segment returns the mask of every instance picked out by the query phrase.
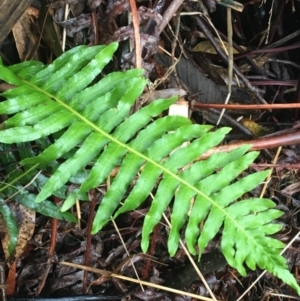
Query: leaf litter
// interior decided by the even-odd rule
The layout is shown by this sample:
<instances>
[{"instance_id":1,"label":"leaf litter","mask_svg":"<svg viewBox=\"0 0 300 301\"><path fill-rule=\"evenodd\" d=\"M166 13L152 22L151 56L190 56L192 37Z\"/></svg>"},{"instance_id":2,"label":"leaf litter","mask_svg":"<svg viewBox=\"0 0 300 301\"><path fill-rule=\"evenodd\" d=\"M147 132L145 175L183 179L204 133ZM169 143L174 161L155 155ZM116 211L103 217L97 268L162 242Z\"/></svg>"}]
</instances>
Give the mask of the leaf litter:
<instances>
[{"instance_id":1,"label":"leaf litter","mask_svg":"<svg viewBox=\"0 0 300 301\"><path fill-rule=\"evenodd\" d=\"M254 93L238 83L235 89L244 92L244 97L233 100L242 105L248 102L255 103L256 93L264 98L268 103L279 102L283 103L298 102L297 83L290 89L285 86L285 81L298 78L299 68L299 58L296 50L288 49L292 42L298 43L299 35L289 38L296 30L296 16L300 8L298 2L290 1L286 2L274 0L275 6L260 0L249 2L243 0L245 7L243 14L235 13L234 25L236 48L244 57L234 59L238 66L248 66L242 74L250 80L258 78L259 87ZM171 67L177 57L182 56L181 63L188 59L188 63L195 65L199 60L208 62L207 67L217 65L226 71L226 66L222 63L218 54L192 53L192 48L199 43L209 39L197 24L195 17L182 14L179 25L173 20L170 27L166 27L162 35L158 29L162 18L167 17L167 11L170 1L158 1L154 3L146 1L138 3L140 25L143 66L147 67L147 73L152 82L156 81L158 91L170 88L182 88L188 92L189 102L222 103L224 99L224 82L220 81L216 84L213 75L215 71L203 70L203 66L192 69L185 67L178 69L174 75L166 76L157 71L159 62L152 56L163 49L171 51L176 26L180 27L176 43L178 44L166 67ZM55 22L57 34L61 36L62 26L67 29L67 48L72 48L79 40L75 38L75 33L80 33L90 45L94 43L96 22L100 33L100 45L115 41L122 42L119 56L111 68L129 68L135 65L135 54L133 46L134 34L132 23L128 21L131 8L129 1L80 1L72 0L49 3L50 14ZM87 226L89 218L88 204L81 208L81 222L77 225L60 220L56 229L55 254L42 294L61 296L84 293L83 286L84 271L59 265L60 260L83 264L86 246ZM284 149L275 169L268 188L268 197L272 198L285 213L279 221L285 226L279 234L281 240L287 243L298 233L299 187L299 147L292 142ZM39 213L35 222L35 231L33 236L29 230L22 252L15 254L17 260L16 291L19 296L33 296L39 284L39 278L44 274L53 230L49 219ZM180 274L177 269L186 264L188 260L181 249L173 259L168 256L166 246L167 228L159 226L152 238L150 253L155 259L145 259L141 254L134 264L139 275L152 274L154 282L167 281L171 274ZM106 229L93 237L89 247L90 251L89 265L111 271L123 265L125 275L135 277L132 267L128 266L127 256L115 229L110 224ZM205 277L208 284L213 290L217 299L236 300L256 277L256 273L248 271L248 277L241 277L223 262L221 267L214 266L207 272ZM253 120L263 127L272 127L275 140L277 132L291 128L298 120L297 111L274 110L270 111L264 110L243 111L241 105L241 111L234 114L228 110L229 117L239 115L246 119ZM271 275L266 274L244 300L279 300L280 296L294 295L292 291ZM141 218L143 214L132 212L120 217L119 226L127 248L131 254L139 255ZM224 9L213 1L202 2L209 9L204 21L210 33L214 35L214 26L222 33L226 35ZM160 300L173 300L176 296L148 289L133 294L132 300L147 300L156 298ZM299 264L299 242L297 239L288 250L286 256L290 268L296 277ZM92 286L93 293L101 291L104 284L106 294L122 289L122 282L117 283L108 278L98 281L102 287ZM199 123L215 122L211 112L192 108L192 119ZM182 284L181 289L191 290L195 293L204 296L209 294L195 276L193 287L188 283ZM239 49L239 45L261 50L267 54L272 53L273 63L265 60L262 67L260 55ZM38 53L42 61L49 61L51 57L52 45L45 44L46 39L39 46ZM11 46L8 42L0 51L5 61L17 64L19 57L9 57ZM238 126L228 138L228 142L246 139ZM59 10L63 11L66 3L71 5L70 17L66 20L62 20L63 15ZM212 250L218 248L219 238L217 237L206 250L207 255L214 254ZM259 168L260 163L271 162L262 154L255 168ZM88 282L97 281L97 276L88 272ZM1 179L7 178L7 169L2 169ZM197 4L188 2L184 5L190 5L197 12ZM95 10L97 18L93 20L91 10ZM186 7L182 6L178 12L184 12ZM273 12L274 18L269 18L269 12ZM284 26L289 20L289 27ZM268 38L268 45L263 44ZM190 83L195 80L196 86ZM40 8L37 1L36 9ZM21 42L15 38L15 43ZM276 51L282 45L281 51ZM291 169L288 164L294 164Z\"/></svg>"}]
</instances>

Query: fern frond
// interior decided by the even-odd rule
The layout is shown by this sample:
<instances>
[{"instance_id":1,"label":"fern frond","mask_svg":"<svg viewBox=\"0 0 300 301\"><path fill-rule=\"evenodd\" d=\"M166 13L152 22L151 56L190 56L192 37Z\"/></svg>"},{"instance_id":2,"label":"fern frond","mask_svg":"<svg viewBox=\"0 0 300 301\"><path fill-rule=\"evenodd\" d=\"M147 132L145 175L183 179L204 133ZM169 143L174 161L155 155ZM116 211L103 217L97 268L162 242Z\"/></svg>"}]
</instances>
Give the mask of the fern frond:
<instances>
[{"instance_id":1,"label":"fern frond","mask_svg":"<svg viewBox=\"0 0 300 301\"><path fill-rule=\"evenodd\" d=\"M8 233L10 237L10 241L8 246L8 250L9 254L12 254L13 250L14 250L17 243L18 235L18 227L12 212L11 211L10 207L6 204L2 198L0 198L0 212L3 218L6 223Z\"/></svg>"},{"instance_id":2,"label":"fern frond","mask_svg":"<svg viewBox=\"0 0 300 301\"><path fill-rule=\"evenodd\" d=\"M274 221L282 213L274 208L275 204L271 200L253 198L236 202L239 198L259 184L267 177L269 171L257 172L241 178L241 174L256 159L258 152L247 153L249 146L243 146L228 153L215 154L206 160L196 161L200 156L221 142L230 129L225 127L212 132L210 126L193 125L188 119L178 116L158 117L177 99L157 100L131 115L132 107L145 88L146 81L142 76L144 70L111 73L97 82L93 82L113 56L118 44L114 43L108 46L85 47L81 46L68 51L48 66L33 62L9 67L0 66L0 79L18 87L3 93L7 100L0 103L0 114L13 114L5 123L5 129L0 132L0 142L5 144L29 142L55 134L55 142L47 147L37 156L27 156L20 162L25 166L51 166L53 173L34 200L38 203L45 201L84 169L87 176L82 178L80 187L68 195L62 209L67 210L83 195L105 181L115 167L119 167L119 171L99 206L94 220L92 233L97 233L113 217L137 208L155 191L155 195L145 219L142 234L142 250L147 251L149 242L149 236L169 205L174 200L171 218L172 227L170 231L168 246L171 256L177 251L180 235L186 222L185 238L190 252L196 254L196 243L201 254L211 239L221 232L221 249L229 263L245 275L245 265L252 269L258 266L265 269L281 278L300 293L300 289L292 275L288 271L284 258L280 254L284 244L268 236L281 229ZM120 205L125 197L124 204Z\"/></svg>"}]
</instances>

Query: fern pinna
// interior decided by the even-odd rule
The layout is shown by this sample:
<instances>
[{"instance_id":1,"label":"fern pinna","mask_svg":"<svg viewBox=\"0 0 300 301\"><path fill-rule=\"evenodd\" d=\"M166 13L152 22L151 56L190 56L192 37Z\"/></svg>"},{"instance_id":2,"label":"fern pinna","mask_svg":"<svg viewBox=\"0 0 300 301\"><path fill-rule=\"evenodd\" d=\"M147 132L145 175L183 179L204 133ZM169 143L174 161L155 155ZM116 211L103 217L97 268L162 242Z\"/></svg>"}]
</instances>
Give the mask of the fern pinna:
<instances>
[{"instance_id":1,"label":"fern pinna","mask_svg":"<svg viewBox=\"0 0 300 301\"><path fill-rule=\"evenodd\" d=\"M0 65L0 79L16 87L1 94L7 99L0 103L0 113L9 115L0 132L0 141L3 145L15 143L21 144L32 141L39 142L41 150L37 156L32 154L22 159L21 163L27 176L29 171L43 169L50 165L54 173L43 184L35 199L37 203L44 202L84 169L86 176L81 178L80 187L67 195L61 211L66 211L79 199L89 191L105 181L115 167L119 168L118 172L97 210L93 225L93 233L98 232L111 218L139 207L155 188L155 195L148 213L145 218L142 233L142 249L147 252L150 233L161 218L163 213L173 200L168 248L172 256L177 250L180 236L186 221L185 238L189 251L195 255L197 244L200 254L222 227L221 250L230 265L238 270L242 275L246 274L245 265L254 270L257 266L276 275L300 293L300 288L287 267L285 259L279 254L285 244L268 236L280 230L281 226L272 222L282 214L271 200L254 198L235 202L241 196L255 187L267 177L268 171L259 172L243 177L238 176L257 158L258 152L247 152L249 146L245 145L227 153L217 153L205 160L196 160L204 153L221 142L230 129L225 127L211 132L211 126L191 124L189 119L179 116L159 117L177 98L156 100L131 115L131 108L144 89L147 82L143 76L143 70L136 69L109 74L98 81L94 81L112 57L117 48L117 43L107 46L79 46L65 53L48 66L35 62L25 62L10 67ZM10 182L1 187L3 199L12 183L22 183L22 175L10 176ZM50 134L55 138L54 143L44 143Z\"/></svg>"}]
</instances>

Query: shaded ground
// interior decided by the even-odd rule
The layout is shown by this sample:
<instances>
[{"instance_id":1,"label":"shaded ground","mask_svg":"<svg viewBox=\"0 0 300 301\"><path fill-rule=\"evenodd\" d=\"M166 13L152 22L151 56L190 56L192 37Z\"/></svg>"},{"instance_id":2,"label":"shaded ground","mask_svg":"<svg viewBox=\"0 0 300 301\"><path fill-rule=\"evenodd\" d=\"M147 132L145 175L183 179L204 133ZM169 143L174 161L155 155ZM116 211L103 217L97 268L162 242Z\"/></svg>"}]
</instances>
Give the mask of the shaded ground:
<instances>
[{"instance_id":1,"label":"shaded ground","mask_svg":"<svg viewBox=\"0 0 300 301\"><path fill-rule=\"evenodd\" d=\"M260 145L259 136L269 135L271 149L264 150L252 169L257 170L275 167L265 195L272 198L285 213L280 220L284 226L277 238L288 244L298 233L299 182L299 152L298 109L286 109L290 103L299 103L300 97L299 88L299 42L300 2L295 0L281 1L244 0L239 2L244 5L243 13L232 9L235 73L239 76L233 79L231 104L241 105L237 110L227 110L220 124L232 126L234 130L228 137L228 142L252 139ZM196 1L163 1L138 1L142 50L141 63L151 81L159 80L155 91L150 88L148 96L153 99L180 94L188 100L191 107L191 118L197 123L217 123L221 109L213 108L213 104L223 104L227 94L227 58L219 41L220 36L226 41L226 8L210 0ZM91 284L90 293L104 292L105 296L122 294L132 283L58 264L65 261L105 270L135 278L135 273L117 231L112 223L96 235L90 236L91 225L95 209L106 190L105 186L91 193L92 202L81 205L81 219L79 224L68 223L37 215L34 221L35 227L27 231L34 231L18 255L18 260L6 259L11 265L10 269L4 264L5 273L9 287L6 291L7 296L64 296L86 294ZM1 55L6 65L32 59L50 62L61 54L62 29L66 28L65 49L70 49L79 44L106 44L113 41L121 42L114 61L105 72L127 69L138 65L135 48L131 48L130 43L136 40L132 23L128 24L128 13L134 10L128 1L74 1L69 1L71 10L68 20L64 20L65 0L46 5L35 0L2 44ZM185 252L181 248L173 259L169 257L166 246L167 230L164 225L158 225L153 233L149 255L142 254L140 248L140 230L147 207L137 212L128 213L118 218L117 222L120 232L140 279L205 296L209 296L206 288L190 268ZM217 237L208 247L201 263L201 268L206 280L218 300L236 300L257 278L261 271L249 272L248 277L241 277L234 270L227 266L221 254L217 251L219 242ZM281 300L289 295L296 296L293 291L269 274L265 274L243 300ZM138 288L131 296L131 300L185 300L191 297L148 288L143 292ZM291 270L297 279L299 262L298 249L298 239L285 253ZM241 106L248 104L281 104L281 109L268 110L253 106L250 111ZM178 4L181 15L171 19L170 26L162 26L162 21L168 20L175 13L169 11L171 5ZM171 75L166 74L167 69L175 64L177 58L181 58ZM278 146L283 146L277 162L272 164ZM0 168L2 181L7 177L6 165ZM146 100L142 99L137 102L137 110ZM4 246L0 258L5 261ZM203 103L211 106L203 109ZM58 204L60 199L52 199ZM166 50L172 55L165 55Z\"/></svg>"}]
</instances>

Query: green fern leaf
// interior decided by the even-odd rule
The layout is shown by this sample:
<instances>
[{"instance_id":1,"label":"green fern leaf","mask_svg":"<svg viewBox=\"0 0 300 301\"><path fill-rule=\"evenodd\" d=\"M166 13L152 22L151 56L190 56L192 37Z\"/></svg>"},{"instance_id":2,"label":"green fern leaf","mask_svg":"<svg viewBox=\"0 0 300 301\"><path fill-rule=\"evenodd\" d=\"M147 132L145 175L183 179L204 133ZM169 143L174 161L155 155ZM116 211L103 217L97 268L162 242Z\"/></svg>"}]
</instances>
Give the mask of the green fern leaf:
<instances>
[{"instance_id":1,"label":"green fern leaf","mask_svg":"<svg viewBox=\"0 0 300 301\"><path fill-rule=\"evenodd\" d=\"M216 170L222 168L231 162L245 154L245 153L249 148L249 146L245 145L228 153L221 153L213 155L205 161L200 161L196 163L187 170L182 173L183 178L187 180L190 184L196 185L200 181L206 178ZM180 230L184 225L187 218L191 203L180 201L183 199L192 200L196 193L185 186L181 186L176 195L175 194L175 199L172 212L171 219L172 228L170 230L168 245L171 255L175 254L179 242L180 234ZM189 242L190 249L194 251L194 246L195 240L193 240L192 230L191 228L186 231L186 237ZM214 187L214 179L207 181L204 185L209 185L209 187ZM195 229L196 233L195 238L199 233L199 223ZM193 210L196 219L198 215L196 209ZM192 223L193 216L192 214L190 217ZM201 207L199 213L203 211Z\"/></svg>"},{"instance_id":2,"label":"green fern leaf","mask_svg":"<svg viewBox=\"0 0 300 301\"><path fill-rule=\"evenodd\" d=\"M59 207L53 203L47 200L42 203L36 203L35 201L36 195L28 193L23 193L25 194L18 194L15 198L15 200L19 203L23 205L23 206L38 212L46 216L53 218L64 220L71 222L76 222L77 220L71 213L67 212L61 212Z\"/></svg>"},{"instance_id":3,"label":"green fern leaf","mask_svg":"<svg viewBox=\"0 0 300 301\"><path fill-rule=\"evenodd\" d=\"M9 67L0 65L0 78L17 87L2 94L7 100L0 103L0 113L13 115L5 122L5 129L0 132L0 142L7 144L33 141L52 135L55 140L53 144L47 146L35 157L25 154L21 163L27 169L48 165L54 171L34 200L39 204L60 191L65 184L84 170L87 176L81 179L79 188L68 195L62 209L66 210L91 189L104 182L116 166L120 169L98 208L91 232L96 233L113 217L137 208L155 191L155 195L145 219L142 232L142 250L147 251L151 232L161 218L163 213L173 201L171 220L172 226L169 237L168 246L170 254L174 255L177 250L181 233L186 222L185 237L189 251L195 255L197 245L201 254L207 245L217 234L221 232L221 248L230 265L236 268L243 276L246 272L245 266L254 269L258 266L278 276L300 293L300 289L292 275L288 270L284 259L280 254L284 244L270 237L281 228L273 221L281 215L272 201L254 198L240 201L236 201L266 178L268 171L258 172L244 177L240 176L258 156L257 152L246 153L250 146L243 146L228 153L220 153L198 162L199 156L220 143L228 132L226 127L212 132L210 126L192 125L190 120L179 116L158 117L177 99L157 100L131 115L132 107L145 88L146 81L142 76L144 70L130 70L123 73L117 72L108 75L97 82L93 82L113 56L118 44L114 43L108 46L75 47L47 66L34 62L28 62ZM34 197L29 194L28 201ZM119 205L124 198L124 205Z\"/></svg>"},{"instance_id":4,"label":"green fern leaf","mask_svg":"<svg viewBox=\"0 0 300 301\"><path fill-rule=\"evenodd\" d=\"M11 211L10 207L6 204L2 198L0 198L0 212L6 224L8 233L9 235L9 241L8 250L9 254L12 254L14 250L17 243L18 237L18 233L19 233L17 224L15 219Z\"/></svg>"}]
</instances>

